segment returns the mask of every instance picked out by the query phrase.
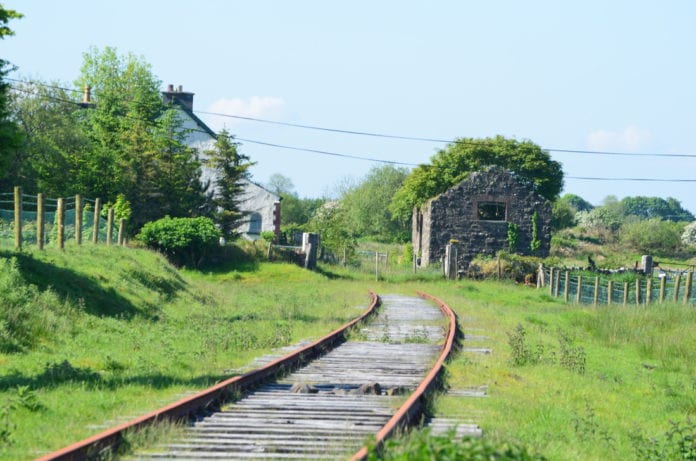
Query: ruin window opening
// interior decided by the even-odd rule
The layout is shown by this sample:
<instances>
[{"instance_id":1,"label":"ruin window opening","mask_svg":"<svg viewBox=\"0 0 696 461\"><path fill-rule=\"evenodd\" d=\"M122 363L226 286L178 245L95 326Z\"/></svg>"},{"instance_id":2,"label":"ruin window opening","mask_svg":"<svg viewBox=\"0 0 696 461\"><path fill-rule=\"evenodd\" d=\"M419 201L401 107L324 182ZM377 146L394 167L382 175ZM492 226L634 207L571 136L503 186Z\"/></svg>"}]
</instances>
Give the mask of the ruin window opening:
<instances>
[{"instance_id":1,"label":"ruin window opening","mask_svg":"<svg viewBox=\"0 0 696 461\"><path fill-rule=\"evenodd\" d=\"M477 216L479 220L494 221L506 221L506 202L479 202L477 209Z\"/></svg>"}]
</instances>

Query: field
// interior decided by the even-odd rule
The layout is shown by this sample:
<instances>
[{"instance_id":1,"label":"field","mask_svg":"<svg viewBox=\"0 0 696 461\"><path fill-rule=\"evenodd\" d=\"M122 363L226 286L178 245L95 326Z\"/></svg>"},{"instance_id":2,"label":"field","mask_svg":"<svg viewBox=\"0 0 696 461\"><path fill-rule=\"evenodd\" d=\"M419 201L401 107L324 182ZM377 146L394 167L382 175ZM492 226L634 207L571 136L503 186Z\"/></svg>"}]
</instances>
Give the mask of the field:
<instances>
[{"instance_id":1,"label":"field","mask_svg":"<svg viewBox=\"0 0 696 461\"><path fill-rule=\"evenodd\" d=\"M321 265L319 272L307 272L289 264L256 262L240 255L234 264L208 271L177 271L158 255L146 250L84 246L58 251L3 253L0 275L2 310L0 337L0 459L17 460L30 459L160 406L231 375L255 358L277 347L320 336L354 316L367 305L367 292L412 294L419 289L440 297L457 311L465 336L462 347L490 347L492 354L475 354L462 350L447 365L446 385L452 389L485 387L488 398L468 398L440 395L430 404L435 414L471 417L484 428L486 442L498 447L512 444L532 454L550 459L668 459L686 443L694 444L696 406L696 312L694 307L668 304L636 308L596 308L567 305L543 292L509 282L441 281L437 273L373 272ZM383 456L414 460L398 453L412 441L422 444L430 438L411 435ZM458 449L452 441L445 442L446 449Z\"/></svg>"}]
</instances>

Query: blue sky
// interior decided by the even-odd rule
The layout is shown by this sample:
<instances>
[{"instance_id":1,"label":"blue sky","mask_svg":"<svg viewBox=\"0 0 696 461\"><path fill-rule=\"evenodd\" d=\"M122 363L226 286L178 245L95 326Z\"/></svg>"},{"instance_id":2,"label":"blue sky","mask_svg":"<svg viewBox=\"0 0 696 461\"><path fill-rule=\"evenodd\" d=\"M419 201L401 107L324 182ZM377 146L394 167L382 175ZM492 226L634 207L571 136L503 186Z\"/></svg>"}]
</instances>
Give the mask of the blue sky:
<instances>
[{"instance_id":1,"label":"blue sky","mask_svg":"<svg viewBox=\"0 0 696 461\"><path fill-rule=\"evenodd\" d=\"M503 135L532 141L545 148L655 154L687 154L691 157L597 155L550 152L565 167L565 190L598 205L608 195L674 197L696 214L696 138L694 134L696 99L696 2L686 1L487 1L262 1L184 0L119 2L14 0L2 4L26 15L10 24L17 34L0 42L3 57L19 67L12 77L72 83L79 73L83 54L90 47L114 46L121 54L132 53L147 61L164 86L170 83L195 93L194 111L222 113L340 129L442 139ZM215 130L225 128L242 139L415 164L426 162L444 144L339 134L198 114ZM261 184L276 172L291 178L300 197L317 197L334 193L345 181L358 180L378 163L265 146L243 141L242 151L258 163L251 172ZM572 177L679 179L693 182L592 181Z\"/></svg>"}]
</instances>

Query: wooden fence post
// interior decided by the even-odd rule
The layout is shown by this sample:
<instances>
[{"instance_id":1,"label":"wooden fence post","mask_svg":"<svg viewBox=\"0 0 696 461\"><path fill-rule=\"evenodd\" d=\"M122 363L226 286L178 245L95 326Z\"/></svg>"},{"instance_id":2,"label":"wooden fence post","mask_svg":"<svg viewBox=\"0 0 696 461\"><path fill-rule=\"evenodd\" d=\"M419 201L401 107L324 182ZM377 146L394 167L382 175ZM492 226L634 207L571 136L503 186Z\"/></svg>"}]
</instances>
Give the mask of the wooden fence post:
<instances>
[{"instance_id":1,"label":"wooden fence post","mask_svg":"<svg viewBox=\"0 0 696 461\"><path fill-rule=\"evenodd\" d=\"M64 249L64 243L64 209L65 205L64 198L58 198L57 203L57 209L56 213L57 221L57 244L59 249Z\"/></svg>"},{"instance_id":2,"label":"wooden fence post","mask_svg":"<svg viewBox=\"0 0 696 461\"><path fill-rule=\"evenodd\" d=\"M564 301L567 302L568 302L569 298L569 273L567 270L565 273L565 277L564 296Z\"/></svg>"},{"instance_id":3,"label":"wooden fence post","mask_svg":"<svg viewBox=\"0 0 696 461\"><path fill-rule=\"evenodd\" d=\"M623 305L626 306L627 306L628 302L628 289L629 285L628 282L624 282L623 293Z\"/></svg>"},{"instance_id":4,"label":"wooden fence post","mask_svg":"<svg viewBox=\"0 0 696 461\"><path fill-rule=\"evenodd\" d=\"M40 251L44 248L44 242L45 234L44 236L45 218L45 197L43 193L39 193L37 196L37 245Z\"/></svg>"},{"instance_id":5,"label":"wooden fence post","mask_svg":"<svg viewBox=\"0 0 696 461\"><path fill-rule=\"evenodd\" d=\"M549 294L552 296L554 296L554 269L552 266L549 270Z\"/></svg>"},{"instance_id":6,"label":"wooden fence post","mask_svg":"<svg viewBox=\"0 0 696 461\"><path fill-rule=\"evenodd\" d=\"M14 189L14 223L15 227L14 231L15 243L15 250L21 250L22 246L22 216L23 208L22 191L21 187L17 186Z\"/></svg>"},{"instance_id":7,"label":"wooden fence post","mask_svg":"<svg viewBox=\"0 0 696 461\"><path fill-rule=\"evenodd\" d=\"M608 281L607 294L607 305L611 305L613 301L613 294L614 282L611 280Z\"/></svg>"},{"instance_id":8,"label":"wooden fence post","mask_svg":"<svg viewBox=\"0 0 696 461\"><path fill-rule=\"evenodd\" d=\"M641 302L641 283L640 279L636 279L635 284L635 301L637 306L640 306Z\"/></svg>"},{"instance_id":9,"label":"wooden fence post","mask_svg":"<svg viewBox=\"0 0 696 461\"><path fill-rule=\"evenodd\" d=\"M107 214L107 239L106 243L107 245L111 245L112 243L113 233L114 211L113 207L108 209Z\"/></svg>"},{"instance_id":10,"label":"wooden fence post","mask_svg":"<svg viewBox=\"0 0 696 461\"><path fill-rule=\"evenodd\" d=\"M595 279L594 289L593 304L595 306L597 306L598 302L599 292L599 285L600 281L598 276L596 276Z\"/></svg>"},{"instance_id":11,"label":"wooden fence post","mask_svg":"<svg viewBox=\"0 0 696 461\"><path fill-rule=\"evenodd\" d=\"M545 286L545 275L544 268L542 263L540 263L538 268L537 275L537 288L541 288Z\"/></svg>"},{"instance_id":12,"label":"wooden fence post","mask_svg":"<svg viewBox=\"0 0 696 461\"><path fill-rule=\"evenodd\" d=\"M692 288L693 272L688 272L686 278L685 288L684 303L685 305L688 304L691 296Z\"/></svg>"},{"instance_id":13,"label":"wooden fence post","mask_svg":"<svg viewBox=\"0 0 696 461\"><path fill-rule=\"evenodd\" d=\"M578 275L577 283L578 283L577 291L576 296L576 303L580 305L582 298L582 275Z\"/></svg>"},{"instance_id":14,"label":"wooden fence post","mask_svg":"<svg viewBox=\"0 0 696 461\"><path fill-rule=\"evenodd\" d=\"M119 218L118 240L118 244L119 246L123 246L124 245L125 237L125 219L121 218L120 220Z\"/></svg>"},{"instance_id":15,"label":"wooden fence post","mask_svg":"<svg viewBox=\"0 0 696 461\"><path fill-rule=\"evenodd\" d=\"M660 277L660 288L659 299L659 303L664 303L665 298L666 282L666 274L664 277Z\"/></svg>"},{"instance_id":16,"label":"wooden fence post","mask_svg":"<svg viewBox=\"0 0 696 461\"><path fill-rule=\"evenodd\" d=\"M81 245L82 241L82 227L83 222L82 211L82 200L80 194L76 194L75 199L75 241L77 245Z\"/></svg>"},{"instance_id":17,"label":"wooden fence post","mask_svg":"<svg viewBox=\"0 0 696 461\"><path fill-rule=\"evenodd\" d=\"M645 304L649 306L652 302L652 278L648 278L646 283L646 287Z\"/></svg>"},{"instance_id":18,"label":"wooden fence post","mask_svg":"<svg viewBox=\"0 0 696 461\"><path fill-rule=\"evenodd\" d=\"M679 295L678 295L680 287L681 279L681 274L677 274L677 275L674 281L674 285L673 302L677 303L679 298Z\"/></svg>"},{"instance_id":19,"label":"wooden fence post","mask_svg":"<svg viewBox=\"0 0 696 461\"><path fill-rule=\"evenodd\" d=\"M96 197L95 202L94 213L93 228L92 241L94 244L98 244L99 228L99 221L101 210L101 199Z\"/></svg>"},{"instance_id":20,"label":"wooden fence post","mask_svg":"<svg viewBox=\"0 0 696 461\"><path fill-rule=\"evenodd\" d=\"M556 297L558 297L559 293L560 277L560 268L557 272L556 270L555 277L554 292Z\"/></svg>"}]
</instances>

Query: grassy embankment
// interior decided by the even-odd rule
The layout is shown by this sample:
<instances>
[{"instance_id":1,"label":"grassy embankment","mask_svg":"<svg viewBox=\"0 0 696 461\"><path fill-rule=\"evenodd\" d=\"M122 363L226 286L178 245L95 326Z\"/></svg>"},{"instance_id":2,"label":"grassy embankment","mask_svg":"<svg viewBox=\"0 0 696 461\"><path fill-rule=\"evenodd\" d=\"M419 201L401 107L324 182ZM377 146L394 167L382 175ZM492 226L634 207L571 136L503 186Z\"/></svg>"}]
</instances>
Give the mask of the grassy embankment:
<instances>
[{"instance_id":1,"label":"grassy embankment","mask_svg":"<svg viewBox=\"0 0 696 461\"><path fill-rule=\"evenodd\" d=\"M273 348L321 336L358 314L369 302L366 289L351 282L325 283L327 277L284 264L259 264L247 262L213 272L177 271L158 255L142 250L86 246L68 248L64 253L50 248L43 252L1 253L0 263L0 459L17 460L33 458L175 400L186 393L205 387L234 374L234 370Z\"/></svg>"},{"instance_id":2,"label":"grassy embankment","mask_svg":"<svg viewBox=\"0 0 696 461\"><path fill-rule=\"evenodd\" d=\"M420 272L417 282L405 273L386 271L378 283L372 274L325 267L323 274L311 273L283 264L247 263L209 273L174 270L155 254L138 250L88 247L17 255L17 270L1 259L2 300L29 307L13 311L13 321L36 326L13 338L2 332L6 350L0 355L1 459L26 459L94 433L98 428L171 402L181 394L211 384L271 348L325 333L365 307L367 287L383 293L426 291L446 300L459 314L465 333L491 339L464 345L491 347L490 356L462 352L448 364L447 384L453 388L487 385L490 398L438 397L432 410L441 415L473 415L494 445L509 440L552 459L647 459L663 448L669 449L696 432L692 426L669 442L665 435L675 420L684 428L696 412L696 311L692 306L664 305L636 308L590 308L564 304L540 291L503 282L440 281L435 273ZM27 288L26 280L39 288Z\"/></svg>"}]
</instances>

